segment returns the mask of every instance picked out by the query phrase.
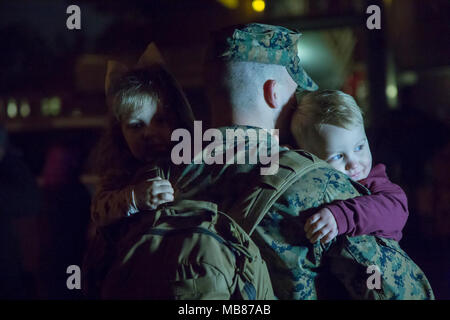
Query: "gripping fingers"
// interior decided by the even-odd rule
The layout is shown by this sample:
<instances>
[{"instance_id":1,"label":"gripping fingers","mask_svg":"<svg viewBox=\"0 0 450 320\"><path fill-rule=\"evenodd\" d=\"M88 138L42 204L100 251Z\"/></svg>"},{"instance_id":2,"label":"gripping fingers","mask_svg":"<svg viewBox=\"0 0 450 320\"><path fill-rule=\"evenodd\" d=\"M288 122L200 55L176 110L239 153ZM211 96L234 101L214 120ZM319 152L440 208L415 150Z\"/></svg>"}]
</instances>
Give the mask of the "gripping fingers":
<instances>
[{"instance_id":1,"label":"gripping fingers","mask_svg":"<svg viewBox=\"0 0 450 320\"><path fill-rule=\"evenodd\" d=\"M162 185L155 187L155 186L151 188L151 195L154 197L158 195L158 194L165 193L174 193L174 190L171 185Z\"/></svg>"},{"instance_id":2,"label":"gripping fingers","mask_svg":"<svg viewBox=\"0 0 450 320\"><path fill-rule=\"evenodd\" d=\"M308 239L310 239L318 232L327 225L326 224L323 220L319 220L317 221L311 225L307 231L306 235Z\"/></svg>"},{"instance_id":3,"label":"gripping fingers","mask_svg":"<svg viewBox=\"0 0 450 320\"><path fill-rule=\"evenodd\" d=\"M147 180L147 184L148 183L154 188L162 186L171 186L171 183L167 180L157 179L149 179L151 180Z\"/></svg>"},{"instance_id":4,"label":"gripping fingers","mask_svg":"<svg viewBox=\"0 0 450 320\"><path fill-rule=\"evenodd\" d=\"M151 198L150 203L151 203L151 207L154 209L161 204L169 202L174 201L174 197L173 193L160 193L156 196Z\"/></svg>"},{"instance_id":5,"label":"gripping fingers","mask_svg":"<svg viewBox=\"0 0 450 320\"><path fill-rule=\"evenodd\" d=\"M170 202L174 200L174 196L172 191L172 193L170 193L164 192L166 193L162 193L158 195L159 199L160 199L160 203Z\"/></svg>"},{"instance_id":6,"label":"gripping fingers","mask_svg":"<svg viewBox=\"0 0 450 320\"><path fill-rule=\"evenodd\" d=\"M336 230L334 231L332 230L322 238L321 241L323 244L327 243L331 241L337 236L338 232Z\"/></svg>"},{"instance_id":7,"label":"gripping fingers","mask_svg":"<svg viewBox=\"0 0 450 320\"><path fill-rule=\"evenodd\" d=\"M174 189L172 187L171 183L167 180L160 180L162 179L156 180L152 179L147 181L148 186L147 190L150 194L150 195L154 197L161 193L166 193L164 192L170 193L174 193Z\"/></svg>"},{"instance_id":8,"label":"gripping fingers","mask_svg":"<svg viewBox=\"0 0 450 320\"><path fill-rule=\"evenodd\" d=\"M307 220L307 222L305 224L304 228L305 232L308 232L312 225L320 219L320 215L316 214L312 216Z\"/></svg>"},{"instance_id":9,"label":"gripping fingers","mask_svg":"<svg viewBox=\"0 0 450 320\"><path fill-rule=\"evenodd\" d=\"M314 233L314 235L310 238L310 242L313 243L314 243L320 240L328 234L331 230L328 228L325 227L321 229Z\"/></svg>"}]
</instances>

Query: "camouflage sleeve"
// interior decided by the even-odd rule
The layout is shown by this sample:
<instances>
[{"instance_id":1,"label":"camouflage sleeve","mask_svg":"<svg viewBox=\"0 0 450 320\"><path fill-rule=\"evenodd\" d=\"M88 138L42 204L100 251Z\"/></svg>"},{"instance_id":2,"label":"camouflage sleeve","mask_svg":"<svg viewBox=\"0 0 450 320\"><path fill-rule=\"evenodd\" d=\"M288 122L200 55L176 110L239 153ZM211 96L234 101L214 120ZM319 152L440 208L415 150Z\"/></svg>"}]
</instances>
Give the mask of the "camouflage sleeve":
<instances>
[{"instance_id":1,"label":"camouflage sleeve","mask_svg":"<svg viewBox=\"0 0 450 320\"><path fill-rule=\"evenodd\" d=\"M91 209L91 218L96 226L103 226L111 223L122 217L129 216L137 212L137 209L133 199L133 190L131 185L126 186L123 188L114 190L106 189L103 184L100 184L93 198Z\"/></svg>"},{"instance_id":2,"label":"camouflage sleeve","mask_svg":"<svg viewBox=\"0 0 450 320\"><path fill-rule=\"evenodd\" d=\"M433 299L434 295L427 279L423 272L399 246L396 241L367 235L352 237L341 235L328 244L315 243L311 244L306 238L303 226L310 213L314 213L317 207L335 200L344 200L361 195L347 176L328 167L322 167L306 173L282 195L257 227L252 237L259 246L264 259L267 262L275 295L280 299L290 299L309 300L347 296L353 299ZM367 266L378 266L382 277L381 290L372 290L367 285ZM339 282L334 284L330 280Z\"/></svg>"},{"instance_id":3,"label":"camouflage sleeve","mask_svg":"<svg viewBox=\"0 0 450 320\"><path fill-rule=\"evenodd\" d=\"M324 249L319 243L311 244L305 235L304 225L309 215L315 212L317 207L337 199L346 199L359 195L358 191L354 188L347 177L327 166L323 166L310 171L304 175L284 192L271 208L257 228L253 238L259 246L265 260L270 262L268 266L272 278L272 282L276 296L281 299L316 299L315 282L317 274L317 269L321 264L321 259Z\"/></svg>"},{"instance_id":4,"label":"camouflage sleeve","mask_svg":"<svg viewBox=\"0 0 450 320\"><path fill-rule=\"evenodd\" d=\"M309 241L307 241L303 228L307 218L310 214L314 213L317 207L335 200L343 200L360 195L358 191L354 188L347 176L334 170L328 166L324 166L310 171L304 175L284 192L268 212L259 226L264 229L264 233L268 238L265 240L273 247L287 246L285 249L293 244L299 244L299 240L304 245L309 245Z\"/></svg>"},{"instance_id":5,"label":"camouflage sleeve","mask_svg":"<svg viewBox=\"0 0 450 320\"><path fill-rule=\"evenodd\" d=\"M328 179L324 193L323 203L329 203L335 200L344 200L356 197L362 195L358 190L356 190L350 179L344 174L330 168L327 175Z\"/></svg>"},{"instance_id":6,"label":"camouflage sleeve","mask_svg":"<svg viewBox=\"0 0 450 320\"><path fill-rule=\"evenodd\" d=\"M335 200L343 200L355 197L361 194L354 188L354 187L347 176L329 167L325 166L311 171L303 176L287 190L287 192L282 196L281 201L286 201L288 206L291 210L290 214L299 215L301 211L318 207L324 204L329 203Z\"/></svg>"}]
</instances>

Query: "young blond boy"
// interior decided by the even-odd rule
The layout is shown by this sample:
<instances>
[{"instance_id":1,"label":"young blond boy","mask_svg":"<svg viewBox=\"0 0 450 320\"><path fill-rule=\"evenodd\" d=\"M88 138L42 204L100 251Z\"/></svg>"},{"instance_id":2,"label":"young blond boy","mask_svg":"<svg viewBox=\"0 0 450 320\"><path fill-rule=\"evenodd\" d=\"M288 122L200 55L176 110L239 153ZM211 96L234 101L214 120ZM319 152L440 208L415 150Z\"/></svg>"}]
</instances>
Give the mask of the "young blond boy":
<instances>
[{"instance_id":1,"label":"young blond boy","mask_svg":"<svg viewBox=\"0 0 450 320\"><path fill-rule=\"evenodd\" d=\"M352 236L363 235L375 235L400 241L402 235L402 231L408 216L407 198L402 189L388 179L384 164L378 164L372 167L372 156L364 128L363 116L361 110L351 96L340 91L332 90L322 90L307 94L301 100L291 122L291 131L297 143L301 148L311 152L327 162L333 167L349 176L353 180L359 182L370 190L371 194L341 201L335 201L322 207L308 219L305 225L306 236L313 243L319 240L323 243L327 243L338 235L344 234Z\"/></svg>"}]
</instances>

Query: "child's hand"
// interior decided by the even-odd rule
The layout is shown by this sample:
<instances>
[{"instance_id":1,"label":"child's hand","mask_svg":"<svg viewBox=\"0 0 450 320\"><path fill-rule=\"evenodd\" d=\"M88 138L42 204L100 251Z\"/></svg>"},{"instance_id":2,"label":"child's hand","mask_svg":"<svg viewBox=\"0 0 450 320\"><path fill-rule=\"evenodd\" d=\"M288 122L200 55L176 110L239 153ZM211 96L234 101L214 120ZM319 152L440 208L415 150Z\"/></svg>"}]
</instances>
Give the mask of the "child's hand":
<instances>
[{"instance_id":1,"label":"child's hand","mask_svg":"<svg viewBox=\"0 0 450 320\"><path fill-rule=\"evenodd\" d=\"M333 215L330 210L326 208L322 208L308 219L304 227L306 233L306 237L310 240L311 243L321 240L322 243L327 243L337 236L338 233L337 224Z\"/></svg>"},{"instance_id":2,"label":"child's hand","mask_svg":"<svg viewBox=\"0 0 450 320\"><path fill-rule=\"evenodd\" d=\"M156 209L160 205L164 203L170 202L174 200L174 190L168 180L164 180L159 177L151 179L149 179L141 182L134 186L134 191L135 201L136 205L139 210L149 210Z\"/></svg>"}]
</instances>

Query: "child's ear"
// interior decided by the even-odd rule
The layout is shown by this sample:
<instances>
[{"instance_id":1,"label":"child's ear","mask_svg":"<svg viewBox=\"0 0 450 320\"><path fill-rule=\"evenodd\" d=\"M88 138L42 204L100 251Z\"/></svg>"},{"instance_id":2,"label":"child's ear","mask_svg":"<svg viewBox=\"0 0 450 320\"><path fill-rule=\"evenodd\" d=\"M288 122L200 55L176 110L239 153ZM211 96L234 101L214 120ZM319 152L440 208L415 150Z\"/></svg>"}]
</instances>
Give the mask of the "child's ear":
<instances>
[{"instance_id":1,"label":"child's ear","mask_svg":"<svg viewBox=\"0 0 450 320\"><path fill-rule=\"evenodd\" d=\"M276 81L274 80L268 80L264 83L263 88L264 94L264 98L266 102L270 108L276 108L278 107L276 89L275 91Z\"/></svg>"}]
</instances>

